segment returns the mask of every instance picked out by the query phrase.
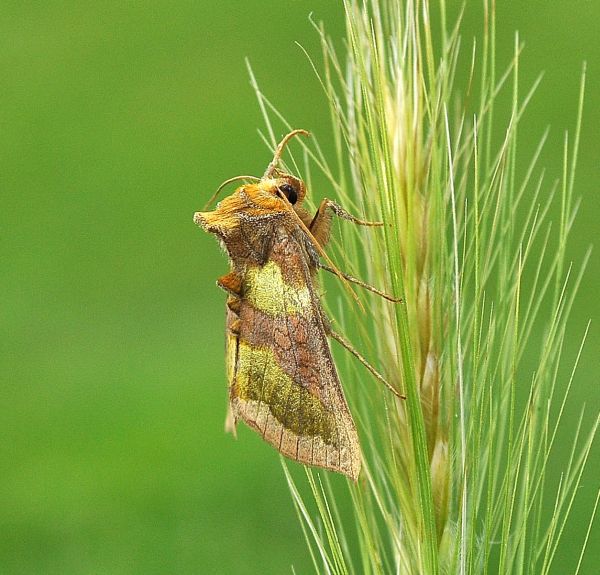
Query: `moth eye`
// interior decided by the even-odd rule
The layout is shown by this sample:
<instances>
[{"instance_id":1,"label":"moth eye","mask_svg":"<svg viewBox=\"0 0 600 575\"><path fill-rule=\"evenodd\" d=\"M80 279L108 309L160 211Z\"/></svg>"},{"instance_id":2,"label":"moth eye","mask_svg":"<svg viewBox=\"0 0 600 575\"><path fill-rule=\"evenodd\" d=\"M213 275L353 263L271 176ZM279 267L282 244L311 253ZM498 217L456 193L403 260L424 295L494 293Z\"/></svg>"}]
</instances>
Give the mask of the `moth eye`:
<instances>
[{"instance_id":1,"label":"moth eye","mask_svg":"<svg viewBox=\"0 0 600 575\"><path fill-rule=\"evenodd\" d=\"M298 198L297 193L293 186L287 183L285 183L279 186L279 190L285 195L289 202L293 205L296 203Z\"/></svg>"}]
</instances>

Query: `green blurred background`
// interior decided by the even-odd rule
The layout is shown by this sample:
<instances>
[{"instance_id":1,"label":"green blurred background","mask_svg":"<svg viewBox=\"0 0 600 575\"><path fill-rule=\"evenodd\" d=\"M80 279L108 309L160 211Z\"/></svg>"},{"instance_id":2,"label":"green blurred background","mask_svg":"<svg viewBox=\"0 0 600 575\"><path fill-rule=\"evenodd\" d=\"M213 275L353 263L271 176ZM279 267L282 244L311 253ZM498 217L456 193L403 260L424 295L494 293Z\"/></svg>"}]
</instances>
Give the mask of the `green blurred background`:
<instances>
[{"instance_id":1,"label":"green blurred background","mask_svg":"<svg viewBox=\"0 0 600 575\"><path fill-rule=\"evenodd\" d=\"M309 561L276 453L251 432L241 428L238 442L222 432L226 399L223 353L224 297L213 280L227 268L215 240L195 227L191 218L222 180L235 174L261 174L270 156L256 133L263 125L243 61L248 56L262 87L294 126L313 130L328 144L328 110L318 84L296 40L318 57L317 39L307 19L311 10L335 38L343 36L343 16L339 2L295 1L149 2L3 2L0 18L2 241L0 475L0 574L289 573L292 563L299 574L309 571ZM581 61L588 60L589 80L577 186L583 201L568 254L577 263L599 231L600 209L598 194L600 135L600 2L521 1L499 5L498 35L500 64L509 60L516 28L527 45L521 65L523 87L543 69L546 76L520 131L520 150L528 154L548 123L553 127L543 160L552 178L560 175L563 130L574 127ZM598 409L599 326L593 324L567 414L566 427L573 426L583 401ZM600 474L596 449L561 550L567 572L572 572ZM573 313L566 357L572 360L588 317L599 318L600 264L595 254ZM470 3L464 25L465 48L480 28L480 3ZM592 573L600 558L599 545L592 545L583 573Z\"/></svg>"}]
</instances>

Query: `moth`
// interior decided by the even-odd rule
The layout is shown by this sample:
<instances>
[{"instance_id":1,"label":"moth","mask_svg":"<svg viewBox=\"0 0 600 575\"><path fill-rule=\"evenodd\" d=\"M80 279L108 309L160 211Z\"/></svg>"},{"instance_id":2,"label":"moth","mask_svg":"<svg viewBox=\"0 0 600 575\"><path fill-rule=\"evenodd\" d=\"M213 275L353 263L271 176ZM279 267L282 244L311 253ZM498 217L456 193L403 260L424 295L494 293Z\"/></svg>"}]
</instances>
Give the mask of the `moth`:
<instances>
[{"instance_id":1,"label":"moth","mask_svg":"<svg viewBox=\"0 0 600 575\"><path fill-rule=\"evenodd\" d=\"M217 279L217 285L227 292L226 360L229 391L228 429L234 431L238 420L242 420L285 456L302 463L342 473L356 482L361 468L361 453L358 435L341 386L328 343L328 337L334 338L348 349L397 395L401 397L342 336L334 332L321 306L317 275L319 269L330 271L345 281L358 284L392 301L399 301L338 270L323 250L329 239L332 214L360 225L383 225L358 219L330 199L323 199L313 217L302 206L307 188L302 180L277 168L281 155L290 139L298 135L309 136L306 130L295 130L283 137L263 177L237 176L226 181L216 192L214 198L225 185L237 180L255 180L240 186L229 196L220 201L214 210L194 213L194 222L206 231L217 236L229 257L231 271Z\"/></svg>"}]
</instances>

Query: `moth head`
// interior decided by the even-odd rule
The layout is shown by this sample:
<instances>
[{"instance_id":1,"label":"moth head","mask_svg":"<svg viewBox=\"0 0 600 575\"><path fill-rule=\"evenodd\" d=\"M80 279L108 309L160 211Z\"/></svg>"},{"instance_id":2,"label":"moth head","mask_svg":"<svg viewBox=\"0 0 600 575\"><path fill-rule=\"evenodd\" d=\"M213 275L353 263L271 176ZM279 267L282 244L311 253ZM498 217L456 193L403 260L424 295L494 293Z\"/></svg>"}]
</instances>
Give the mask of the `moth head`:
<instances>
[{"instance_id":1,"label":"moth head","mask_svg":"<svg viewBox=\"0 0 600 575\"><path fill-rule=\"evenodd\" d=\"M275 211L288 210L290 205L293 207L302 203L306 194L306 189L304 183L300 179L288 174L282 173L278 173L275 177L262 179L255 187L257 193L250 194L253 201L260 205L268 206L268 209Z\"/></svg>"},{"instance_id":2,"label":"moth head","mask_svg":"<svg viewBox=\"0 0 600 575\"><path fill-rule=\"evenodd\" d=\"M297 204L301 204L306 194L305 186L302 180L287 174L285 174L276 180L275 186L277 187L276 194L280 196L280 198L282 194L293 207Z\"/></svg>"}]
</instances>

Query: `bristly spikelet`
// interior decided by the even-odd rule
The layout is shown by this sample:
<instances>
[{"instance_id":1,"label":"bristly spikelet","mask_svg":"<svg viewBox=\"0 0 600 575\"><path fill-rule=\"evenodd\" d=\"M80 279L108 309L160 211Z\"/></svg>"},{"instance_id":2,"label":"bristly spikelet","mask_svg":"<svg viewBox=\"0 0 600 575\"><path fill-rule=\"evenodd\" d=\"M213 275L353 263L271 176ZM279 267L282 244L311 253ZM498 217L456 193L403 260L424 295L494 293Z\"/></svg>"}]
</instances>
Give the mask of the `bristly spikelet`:
<instances>
[{"instance_id":1,"label":"bristly spikelet","mask_svg":"<svg viewBox=\"0 0 600 575\"><path fill-rule=\"evenodd\" d=\"M598 423L583 442L576 434L579 456L570 460L556 495L547 489L556 434L568 392L558 391L558 375L568 313L580 276L571 286L564 266L566 239L574 213L573 172L581 122L581 96L575 137L560 200L560 230L551 234L548 212L553 193L537 175L538 148L526 170L517 171L517 130L532 94L519 95L520 42L516 37L514 57L505 74L496 76L494 2L484 2L483 46L477 45L472 55L460 55L460 21L450 30L446 23L446 6L408 0L345 0L348 54L342 63L320 25L316 27L322 41L325 68L320 78L331 106L336 156L334 163L319 151L308 151L345 205L362 205L371 217L385 221L384 236L359 237L342 228L342 248L376 285L387 284L406 304L389 308L378 301L366 303L373 324L366 327L363 317L346 316L344 321L365 333L364 344L377 358L391 384L406 390L407 401L391 404L360 385L355 393L365 454L365 482L352 491L352 504L358 528L355 535L340 518L330 487L308 479L320 513L319 525L313 522L295 484L288 478L299 514L308 525L308 543L330 573L549 573ZM496 106L499 93L509 85L513 103L506 119ZM469 86L463 90L454 88L457 66L466 67ZM536 332L543 340L540 350L532 347L529 336ZM275 110L256 88L263 110ZM464 92L470 93L469 110L459 97ZM360 566L349 550L359 548ZM541 208L537 208L538 196L547 192ZM548 524L544 524L548 508L553 510ZM520 147L519 162L527 156Z\"/></svg>"}]
</instances>

